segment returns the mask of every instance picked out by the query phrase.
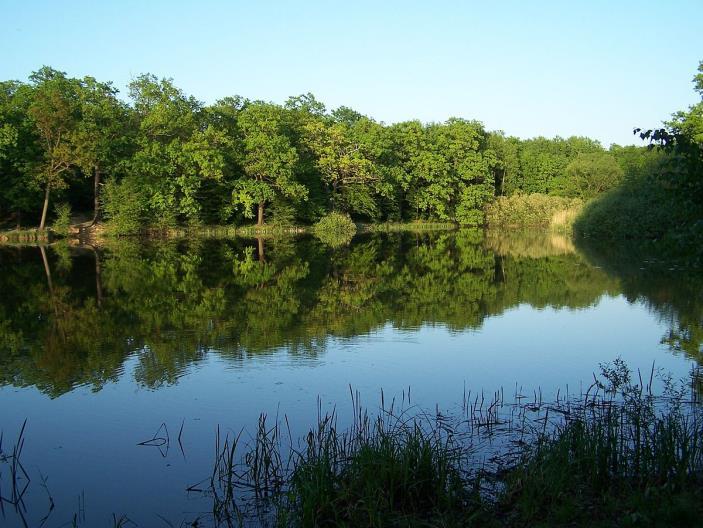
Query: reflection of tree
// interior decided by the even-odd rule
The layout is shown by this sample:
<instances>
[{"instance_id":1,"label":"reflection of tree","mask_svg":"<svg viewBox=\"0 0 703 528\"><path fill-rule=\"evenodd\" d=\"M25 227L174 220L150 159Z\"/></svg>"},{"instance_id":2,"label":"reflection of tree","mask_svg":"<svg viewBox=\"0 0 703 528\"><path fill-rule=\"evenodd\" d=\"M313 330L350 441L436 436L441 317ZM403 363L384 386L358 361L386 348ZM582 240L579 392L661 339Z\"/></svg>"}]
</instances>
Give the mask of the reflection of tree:
<instances>
[{"instance_id":1,"label":"reflection of tree","mask_svg":"<svg viewBox=\"0 0 703 528\"><path fill-rule=\"evenodd\" d=\"M681 260L680 251L677 247L672 253L666 245L653 241L649 243L620 241L617 245L610 240L604 244L593 240L578 240L579 250L585 255L590 263L601 267L609 274L618 279L623 293L630 302L641 302L669 324L669 330L662 338L662 343L668 345L673 351L682 353L703 365L703 276L689 267L687 260Z\"/></svg>"},{"instance_id":2,"label":"reflection of tree","mask_svg":"<svg viewBox=\"0 0 703 528\"><path fill-rule=\"evenodd\" d=\"M484 240L480 230L453 233L362 235L352 245L333 249L311 238L265 240L253 240L140 243L134 240L119 240L104 249L30 248L1 251L0 301L0 384L34 385L51 395L59 395L79 384L89 384L96 390L120 375L128 357L134 357L134 377L148 388L176 382L185 370L213 351L233 362L285 348L290 354L318 355L330 336L346 337L367 333L389 323L399 328L413 328L423 324L442 324L453 330L480 327L484 319L519 304L576 308L591 306L602 296L624 292L631 299L644 299L654 311L672 319L671 331L664 339L674 349L701 358L701 297L692 297L689 291L701 291L668 278L609 273L588 263L579 253L558 247L545 252L543 239L535 241L535 250L515 241Z\"/></svg>"}]
</instances>

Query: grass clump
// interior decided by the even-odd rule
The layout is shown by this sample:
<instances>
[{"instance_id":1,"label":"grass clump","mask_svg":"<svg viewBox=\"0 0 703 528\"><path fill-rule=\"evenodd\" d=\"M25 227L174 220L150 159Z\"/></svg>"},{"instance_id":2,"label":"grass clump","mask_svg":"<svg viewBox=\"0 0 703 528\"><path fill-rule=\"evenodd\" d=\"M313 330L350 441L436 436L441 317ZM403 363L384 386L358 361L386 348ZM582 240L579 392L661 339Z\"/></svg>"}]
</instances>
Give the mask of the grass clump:
<instances>
[{"instance_id":1,"label":"grass clump","mask_svg":"<svg viewBox=\"0 0 703 528\"><path fill-rule=\"evenodd\" d=\"M528 195L522 195L502 196L486 206L486 220L489 227L548 227L555 230L568 232L583 206L583 201L578 198L569 198L539 194L532 194Z\"/></svg>"},{"instance_id":2,"label":"grass clump","mask_svg":"<svg viewBox=\"0 0 703 528\"><path fill-rule=\"evenodd\" d=\"M336 212L332 212L321 218L313 227L313 233L324 243L333 247L337 247L348 244L356 233L357 229L356 225L348 214Z\"/></svg>"},{"instance_id":3,"label":"grass clump","mask_svg":"<svg viewBox=\"0 0 703 528\"><path fill-rule=\"evenodd\" d=\"M437 518L458 518L463 515L469 492L465 480L462 451L448 435L444 435L438 430L428 430L413 420L408 423L389 422L379 417L372 425L348 434L338 434L334 428L323 426L316 435L309 436L306 450L296 461L291 477L288 492L289 501L284 511L286 520L302 526L383 526L425 522Z\"/></svg>"},{"instance_id":4,"label":"grass clump","mask_svg":"<svg viewBox=\"0 0 703 528\"><path fill-rule=\"evenodd\" d=\"M591 388L602 392L573 410L574 414L556 423L552 431L539 437L536 442L524 451L518 464L506 474L504 489L493 509L509 513L509 525L630 526L694 526L703 510L703 425L700 407L687 408L682 389L665 379L664 396L654 397L650 388L633 382L629 371L620 360L603 369L608 384L598 382Z\"/></svg>"},{"instance_id":5,"label":"grass clump","mask_svg":"<svg viewBox=\"0 0 703 528\"><path fill-rule=\"evenodd\" d=\"M12 230L0 232L0 243L15 244L29 244L50 242L51 238L51 232L46 230L32 229L16 229Z\"/></svg>"}]
</instances>

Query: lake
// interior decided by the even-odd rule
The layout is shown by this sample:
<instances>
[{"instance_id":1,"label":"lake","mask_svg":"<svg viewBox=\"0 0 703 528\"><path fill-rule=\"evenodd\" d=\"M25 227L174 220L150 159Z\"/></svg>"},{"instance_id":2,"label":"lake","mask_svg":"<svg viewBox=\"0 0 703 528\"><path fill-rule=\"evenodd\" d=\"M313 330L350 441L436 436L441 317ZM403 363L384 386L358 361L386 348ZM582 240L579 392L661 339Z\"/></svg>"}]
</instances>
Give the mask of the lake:
<instances>
[{"instance_id":1,"label":"lake","mask_svg":"<svg viewBox=\"0 0 703 528\"><path fill-rule=\"evenodd\" d=\"M499 233L464 230L453 232L360 234L348 245L333 248L312 237L220 240L216 239L154 241L118 240L99 248L87 246L0 247L0 428L3 432L2 448L7 456L26 419L21 460L31 480L16 507L5 500L0 518L2 526L38 526L47 514L46 526L112 526L112 514L125 515L141 526L176 526L199 519L199 526L208 525L209 496L185 490L210 475L218 426L223 434L252 433L261 412L287 419L293 436L303 435L322 412L335 408L342 420L353 409L349 391L357 391L371 409L383 399L410 397L415 406L453 411L467 392L493 394L497 389L552 398L557 391L579 393L591 384L600 364L619 358L648 377L653 366L682 379L703 359L703 275L683 264L623 247L604 247L544 232ZM0 463L0 495L9 497L9 465Z\"/></svg>"}]
</instances>

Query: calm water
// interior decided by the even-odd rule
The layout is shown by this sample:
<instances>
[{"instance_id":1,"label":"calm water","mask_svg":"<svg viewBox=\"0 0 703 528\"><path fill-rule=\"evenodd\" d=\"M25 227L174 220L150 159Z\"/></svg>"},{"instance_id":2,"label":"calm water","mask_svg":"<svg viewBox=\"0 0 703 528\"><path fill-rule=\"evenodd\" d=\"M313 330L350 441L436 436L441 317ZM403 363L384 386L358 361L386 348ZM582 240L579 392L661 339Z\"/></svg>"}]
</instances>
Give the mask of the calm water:
<instances>
[{"instance_id":1,"label":"calm water","mask_svg":"<svg viewBox=\"0 0 703 528\"><path fill-rule=\"evenodd\" d=\"M360 392L365 403L374 407L383 388L386 399L411 389L413 403L429 408L453 409L465 390L492 392L500 387L525 392L541 388L546 398L557 389L575 392L588 385L599 364L621 357L632 367L649 371L653 364L683 378L703 355L703 279L700 272L620 248L575 247L567 238L534 233L505 236L464 231L455 233L357 236L351 245L333 249L312 238L284 240L206 240L158 243L119 242L106 248L0 248L0 426L6 453L27 418L22 460L32 480L23 498L27 523L34 527L49 510L49 492L55 504L45 526L70 526L75 516L78 526L109 526L112 513L125 514L140 526L169 526L157 514L176 526L210 510L210 500L185 488L207 477L212 466L216 427L226 431L252 430L260 413L287 415L294 435L302 434L317 416L318 401L324 410L336 406L342 417L350 409L349 386ZM154 436L163 422L171 439L169 450L137 444ZM5 501L0 525L23 526L15 508ZM8 495L8 467L0 463L0 494ZM175 445L182 424L183 452Z\"/></svg>"}]
</instances>

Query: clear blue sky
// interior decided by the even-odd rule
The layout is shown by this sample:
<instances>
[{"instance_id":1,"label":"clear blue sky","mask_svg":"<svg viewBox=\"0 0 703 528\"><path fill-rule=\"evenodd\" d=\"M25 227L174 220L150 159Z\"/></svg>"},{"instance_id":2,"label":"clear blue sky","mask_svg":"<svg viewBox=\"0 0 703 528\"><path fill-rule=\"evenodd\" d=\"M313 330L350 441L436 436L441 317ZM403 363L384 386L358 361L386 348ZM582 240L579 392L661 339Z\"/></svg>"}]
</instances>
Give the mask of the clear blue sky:
<instances>
[{"instance_id":1,"label":"clear blue sky","mask_svg":"<svg viewBox=\"0 0 703 528\"><path fill-rule=\"evenodd\" d=\"M45 64L78 76L89 74L103 80L112 80L122 91L131 78L145 72L173 78L179 87L208 103L228 94L282 102L289 96L311 91L330 108L344 104L385 123L415 118L436 122L454 116L481 120L487 127L522 137L583 134L608 143L633 143L633 126L654 126L697 100L690 81L703 55L703 0L677 1L523 1L485 2L426 0L421 2L386 0L300 1L72 1L0 0L0 79L25 79L30 72Z\"/></svg>"}]
</instances>

